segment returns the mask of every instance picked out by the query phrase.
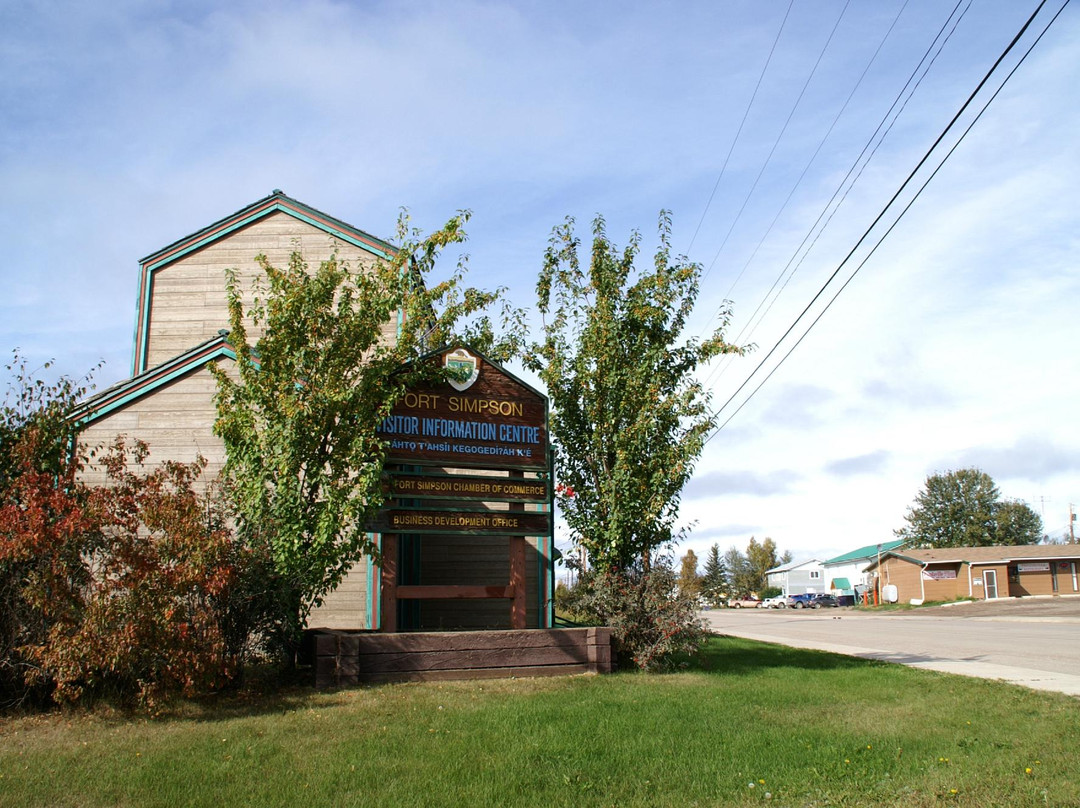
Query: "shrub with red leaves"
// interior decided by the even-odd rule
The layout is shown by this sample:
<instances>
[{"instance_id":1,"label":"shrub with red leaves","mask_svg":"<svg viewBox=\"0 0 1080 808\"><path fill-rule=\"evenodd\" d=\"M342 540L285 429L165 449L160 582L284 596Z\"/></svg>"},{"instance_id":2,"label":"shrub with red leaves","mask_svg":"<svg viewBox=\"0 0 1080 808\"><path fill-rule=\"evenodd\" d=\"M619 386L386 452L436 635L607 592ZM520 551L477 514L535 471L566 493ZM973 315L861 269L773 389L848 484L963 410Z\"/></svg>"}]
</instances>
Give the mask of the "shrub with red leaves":
<instances>
[{"instance_id":1,"label":"shrub with red leaves","mask_svg":"<svg viewBox=\"0 0 1080 808\"><path fill-rule=\"evenodd\" d=\"M57 702L72 702L89 695L106 695L151 704L168 694L194 695L224 687L238 674L255 624L249 605L255 575L260 566L236 540L209 496L195 485L205 463L167 463L148 471L132 471L130 463L141 464L148 454L145 444L126 445L121 437L99 458L109 477L107 486L92 489L78 479L86 458L73 448L74 428L66 422L75 387L66 381L54 388L38 385L40 397L28 410L5 405L0 422L0 705L50 697ZM26 376L18 379L26 390Z\"/></svg>"}]
</instances>

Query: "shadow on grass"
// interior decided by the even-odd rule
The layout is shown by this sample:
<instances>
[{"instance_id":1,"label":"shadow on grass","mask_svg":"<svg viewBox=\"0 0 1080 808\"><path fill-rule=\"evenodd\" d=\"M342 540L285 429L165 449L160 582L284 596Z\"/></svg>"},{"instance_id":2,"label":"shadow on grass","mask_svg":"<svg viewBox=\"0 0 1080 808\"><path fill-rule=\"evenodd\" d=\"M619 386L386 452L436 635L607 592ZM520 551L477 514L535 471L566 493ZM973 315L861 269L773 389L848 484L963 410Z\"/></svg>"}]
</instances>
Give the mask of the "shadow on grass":
<instances>
[{"instance_id":1,"label":"shadow on grass","mask_svg":"<svg viewBox=\"0 0 1080 808\"><path fill-rule=\"evenodd\" d=\"M806 670L847 670L880 667L888 663L841 655L823 651L796 648L719 635L713 635L699 655L689 662L689 670L729 675L745 675L759 673L764 669L787 668Z\"/></svg>"}]
</instances>

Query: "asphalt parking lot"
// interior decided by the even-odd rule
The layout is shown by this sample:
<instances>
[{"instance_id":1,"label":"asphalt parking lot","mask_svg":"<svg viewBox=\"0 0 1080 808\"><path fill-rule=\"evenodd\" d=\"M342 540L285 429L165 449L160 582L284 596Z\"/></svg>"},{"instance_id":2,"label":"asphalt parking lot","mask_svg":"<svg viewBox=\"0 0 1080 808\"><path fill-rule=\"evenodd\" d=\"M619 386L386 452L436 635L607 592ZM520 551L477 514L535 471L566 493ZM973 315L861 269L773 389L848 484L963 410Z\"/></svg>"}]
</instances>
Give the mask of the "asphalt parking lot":
<instances>
[{"instance_id":1,"label":"asphalt parking lot","mask_svg":"<svg viewBox=\"0 0 1080 808\"><path fill-rule=\"evenodd\" d=\"M722 609L703 612L702 616L716 633L891 662L957 674L1007 681L1029 687L1080 696L1080 597L1006 599L951 606L881 612L844 608L809 610Z\"/></svg>"}]
</instances>

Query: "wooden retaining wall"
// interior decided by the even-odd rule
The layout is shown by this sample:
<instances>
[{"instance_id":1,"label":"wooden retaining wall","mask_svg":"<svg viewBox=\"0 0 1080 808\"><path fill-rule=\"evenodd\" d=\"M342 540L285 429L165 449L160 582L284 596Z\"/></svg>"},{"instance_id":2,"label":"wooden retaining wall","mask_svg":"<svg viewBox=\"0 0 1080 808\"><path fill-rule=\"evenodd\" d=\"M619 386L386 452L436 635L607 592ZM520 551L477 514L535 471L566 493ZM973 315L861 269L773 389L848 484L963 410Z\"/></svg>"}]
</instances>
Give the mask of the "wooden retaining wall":
<instances>
[{"instance_id":1,"label":"wooden retaining wall","mask_svg":"<svg viewBox=\"0 0 1080 808\"><path fill-rule=\"evenodd\" d=\"M315 687L324 688L371 682L494 678L612 672L611 633L610 628L578 628L574 629L549 629L386 634L382 633L313 629L307 633L307 655L314 668Z\"/></svg>"}]
</instances>

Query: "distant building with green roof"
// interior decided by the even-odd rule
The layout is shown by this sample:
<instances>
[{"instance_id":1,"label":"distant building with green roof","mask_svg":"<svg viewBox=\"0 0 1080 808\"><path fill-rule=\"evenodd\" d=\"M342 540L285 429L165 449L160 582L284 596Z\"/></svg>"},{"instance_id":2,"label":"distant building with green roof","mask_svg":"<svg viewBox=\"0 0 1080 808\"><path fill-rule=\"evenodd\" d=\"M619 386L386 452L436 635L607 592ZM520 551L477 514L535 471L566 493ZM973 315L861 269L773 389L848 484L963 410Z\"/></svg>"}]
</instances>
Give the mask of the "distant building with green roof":
<instances>
[{"instance_id":1,"label":"distant building with green roof","mask_svg":"<svg viewBox=\"0 0 1080 808\"><path fill-rule=\"evenodd\" d=\"M876 561L879 555L902 548L910 542L902 538L889 541L867 545L821 562L825 576L826 590L836 595L860 595L864 589L872 586L865 571L868 566Z\"/></svg>"}]
</instances>

